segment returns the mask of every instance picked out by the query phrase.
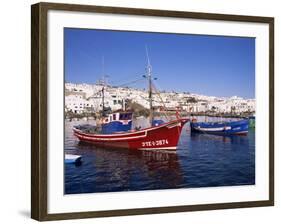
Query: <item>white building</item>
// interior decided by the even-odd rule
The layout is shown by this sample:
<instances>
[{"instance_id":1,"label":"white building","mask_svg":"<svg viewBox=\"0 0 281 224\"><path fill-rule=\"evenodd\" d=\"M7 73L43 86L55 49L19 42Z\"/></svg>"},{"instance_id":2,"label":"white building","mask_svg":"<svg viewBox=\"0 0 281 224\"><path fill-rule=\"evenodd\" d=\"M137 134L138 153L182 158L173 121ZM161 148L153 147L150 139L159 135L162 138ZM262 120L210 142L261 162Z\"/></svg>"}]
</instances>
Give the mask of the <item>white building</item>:
<instances>
[{"instance_id":1,"label":"white building","mask_svg":"<svg viewBox=\"0 0 281 224\"><path fill-rule=\"evenodd\" d=\"M65 92L65 111L70 111L74 113L80 114L84 112L85 108L85 107L87 104L87 102L85 98L85 93L81 92Z\"/></svg>"},{"instance_id":2,"label":"white building","mask_svg":"<svg viewBox=\"0 0 281 224\"><path fill-rule=\"evenodd\" d=\"M104 102L106 107L110 107L113 111L124 108L125 100L130 100L139 104L146 108L149 108L149 103L147 91L131 88L104 86L97 84L92 85L90 84L81 84L65 83L65 111L72 111L73 113L96 112L100 111L102 108L102 88L105 88L104 93ZM235 96L230 98L222 97L206 96L197 94L189 93L161 92L157 94L153 94L153 105L157 107L163 106L163 101L166 108L176 108L180 107L184 111L197 113L202 112L212 111L216 113L234 113L239 114L245 112L255 112L255 99L245 99Z\"/></svg>"}]
</instances>

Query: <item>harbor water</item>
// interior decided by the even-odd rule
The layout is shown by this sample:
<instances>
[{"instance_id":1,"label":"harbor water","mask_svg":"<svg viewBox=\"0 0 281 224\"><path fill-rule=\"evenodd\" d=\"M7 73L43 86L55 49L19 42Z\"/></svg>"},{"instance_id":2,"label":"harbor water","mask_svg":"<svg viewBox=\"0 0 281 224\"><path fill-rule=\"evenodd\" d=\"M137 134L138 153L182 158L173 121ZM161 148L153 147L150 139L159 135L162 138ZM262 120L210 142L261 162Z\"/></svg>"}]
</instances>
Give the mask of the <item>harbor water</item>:
<instances>
[{"instance_id":1,"label":"harbor water","mask_svg":"<svg viewBox=\"0 0 281 224\"><path fill-rule=\"evenodd\" d=\"M78 124L89 123L89 121L83 121L65 121L65 153L82 155L82 163L79 165L69 164L65 164L65 194L128 191L146 190L167 189L209 187L251 185L255 184L255 128L250 128L247 136L221 136L205 134L196 134L190 132L189 122L185 125L182 131L177 151L157 151L159 152L122 149L110 149L98 148L90 144L80 143L72 132L72 127ZM201 116L201 120L206 119Z\"/></svg>"}]
</instances>

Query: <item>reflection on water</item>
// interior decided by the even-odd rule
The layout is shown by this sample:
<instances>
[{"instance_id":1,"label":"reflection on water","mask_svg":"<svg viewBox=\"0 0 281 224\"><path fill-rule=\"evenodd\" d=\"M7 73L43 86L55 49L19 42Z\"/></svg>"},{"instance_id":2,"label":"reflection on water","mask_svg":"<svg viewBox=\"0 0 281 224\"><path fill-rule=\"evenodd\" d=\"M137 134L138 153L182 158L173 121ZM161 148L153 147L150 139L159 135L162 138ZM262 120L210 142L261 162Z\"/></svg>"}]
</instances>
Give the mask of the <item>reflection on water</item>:
<instances>
[{"instance_id":1,"label":"reflection on water","mask_svg":"<svg viewBox=\"0 0 281 224\"><path fill-rule=\"evenodd\" d=\"M110 149L98 148L90 144L80 143L73 135L71 130L73 126L81 122L74 121L70 122L66 121L65 126L65 153L81 154L83 157L81 166L75 166L71 164L65 164L65 194L80 193L103 192L162 189L197 187L226 186L255 184L255 135L254 130L250 130L248 136L234 136L230 137L222 136L196 134L190 133L189 124L186 124L182 132L177 151L160 151L156 152L121 149Z\"/></svg>"}]
</instances>

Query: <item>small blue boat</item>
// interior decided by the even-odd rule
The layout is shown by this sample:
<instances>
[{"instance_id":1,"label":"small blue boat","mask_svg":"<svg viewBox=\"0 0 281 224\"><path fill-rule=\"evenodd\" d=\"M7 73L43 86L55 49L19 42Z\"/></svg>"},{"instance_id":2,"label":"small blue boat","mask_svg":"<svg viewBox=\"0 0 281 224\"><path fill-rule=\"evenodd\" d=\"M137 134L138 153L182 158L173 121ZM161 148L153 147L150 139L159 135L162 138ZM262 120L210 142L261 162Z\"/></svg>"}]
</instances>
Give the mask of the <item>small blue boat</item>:
<instances>
[{"instance_id":1,"label":"small blue boat","mask_svg":"<svg viewBox=\"0 0 281 224\"><path fill-rule=\"evenodd\" d=\"M191 131L193 132L209 134L226 135L247 135L249 127L249 121L248 119L245 119L237 121L217 122L190 122Z\"/></svg>"}]
</instances>

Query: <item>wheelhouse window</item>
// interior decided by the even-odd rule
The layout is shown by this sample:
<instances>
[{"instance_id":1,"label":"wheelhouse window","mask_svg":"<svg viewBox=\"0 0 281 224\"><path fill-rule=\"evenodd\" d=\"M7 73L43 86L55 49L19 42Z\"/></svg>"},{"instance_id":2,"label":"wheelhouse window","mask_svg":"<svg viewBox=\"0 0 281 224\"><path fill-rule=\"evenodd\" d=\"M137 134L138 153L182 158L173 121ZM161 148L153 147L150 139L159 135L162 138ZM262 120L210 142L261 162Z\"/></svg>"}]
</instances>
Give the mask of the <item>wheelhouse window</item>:
<instances>
[{"instance_id":1,"label":"wheelhouse window","mask_svg":"<svg viewBox=\"0 0 281 224\"><path fill-rule=\"evenodd\" d=\"M120 114L120 118L118 119L123 120L131 120L132 116L132 113L122 113L124 114Z\"/></svg>"}]
</instances>

